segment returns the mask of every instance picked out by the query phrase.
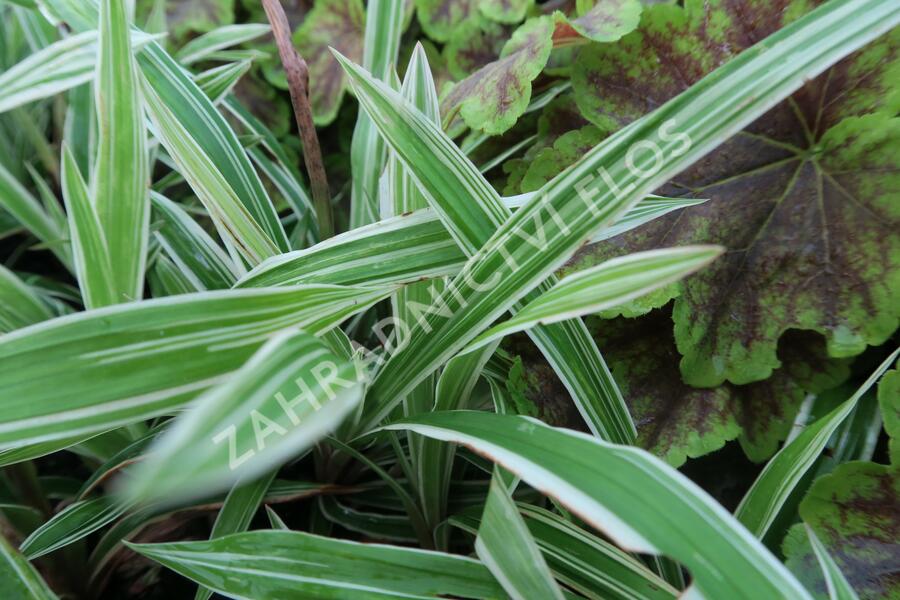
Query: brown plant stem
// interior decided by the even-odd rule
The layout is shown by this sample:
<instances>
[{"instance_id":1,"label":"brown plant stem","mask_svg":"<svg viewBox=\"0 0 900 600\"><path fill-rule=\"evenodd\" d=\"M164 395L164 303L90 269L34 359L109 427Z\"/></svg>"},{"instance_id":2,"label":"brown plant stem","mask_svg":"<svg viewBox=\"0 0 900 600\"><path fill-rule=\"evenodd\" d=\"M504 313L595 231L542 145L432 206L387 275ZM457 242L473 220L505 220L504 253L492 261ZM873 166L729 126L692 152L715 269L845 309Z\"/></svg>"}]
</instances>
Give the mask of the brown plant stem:
<instances>
[{"instance_id":1,"label":"brown plant stem","mask_svg":"<svg viewBox=\"0 0 900 600\"><path fill-rule=\"evenodd\" d=\"M301 139L305 164L310 180L312 197L318 220L320 239L326 239L332 236L334 232L330 193L320 147L313 119L309 100L308 77L308 67L306 62L293 47L290 27L285 13L279 0L261 0L272 30L288 82L290 95Z\"/></svg>"}]
</instances>

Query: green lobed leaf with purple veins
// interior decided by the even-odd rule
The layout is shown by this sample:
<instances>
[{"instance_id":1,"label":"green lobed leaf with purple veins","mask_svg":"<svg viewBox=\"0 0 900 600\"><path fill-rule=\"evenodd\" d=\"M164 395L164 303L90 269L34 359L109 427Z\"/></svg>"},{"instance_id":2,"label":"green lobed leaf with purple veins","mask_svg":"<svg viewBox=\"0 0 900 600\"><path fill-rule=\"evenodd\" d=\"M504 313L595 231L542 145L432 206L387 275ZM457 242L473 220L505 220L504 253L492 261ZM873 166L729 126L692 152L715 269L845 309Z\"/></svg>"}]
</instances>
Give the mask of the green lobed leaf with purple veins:
<instances>
[{"instance_id":1,"label":"green lobed leaf with purple veins","mask_svg":"<svg viewBox=\"0 0 900 600\"><path fill-rule=\"evenodd\" d=\"M805 523L812 528L850 584L862 600L900 599L900 520L897 509L900 502L900 481L897 464L889 466L868 462L850 462L839 466L830 474L819 479L813 484L800 506L800 516ZM787 565L817 598L828 598L826 585L817 561L808 543L801 523L792 527L783 544Z\"/></svg>"},{"instance_id":2,"label":"green lobed leaf with purple veins","mask_svg":"<svg viewBox=\"0 0 900 600\"><path fill-rule=\"evenodd\" d=\"M650 248L683 244L719 243L730 251L710 269L682 284L674 310L676 338L684 381L697 386L716 386L726 380L741 385L765 379L781 364L776 352L779 339L788 328L815 330L826 337L829 356L846 358L885 341L897 327L900 308L900 131L897 51L900 33L897 29L841 61L671 182L660 193L711 198L708 202L647 225L579 257L583 266L618 255ZM654 109L748 46L810 10L819 1L687 0L684 8L664 3L647 8L639 28L616 44L595 44L582 49L573 68L573 88L582 113L602 130L616 129Z\"/></svg>"},{"instance_id":3,"label":"green lobed leaf with purple veins","mask_svg":"<svg viewBox=\"0 0 900 600\"><path fill-rule=\"evenodd\" d=\"M592 40L607 42L616 41L636 27L640 18L641 6L638 0L601 0L581 17L571 19L557 10L554 14L531 18L519 27L502 49L498 59L485 65L454 86L442 102L442 112L447 116L455 116L458 112L469 127L493 135L502 133L510 128L524 112L531 98L532 82L543 71L553 49L588 43Z\"/></svg>"},{"instance_id":4,"label":"green lobed leaf with purple veins","mask_svg":"<svg viewBox=\"0 0 900 600\"><path fill-rule=\"evenodd\" d=\"M305 17L302 24L295 32L293 38L295 45L308 64L310 99L315 125L322 126L331 123L337 115L347 85L346 76L329 49L331 46L355 62L362 62L365 21L365 10L361 0L317 0L313 9Z\"/></svg>"},{"instance_id":5,"label":"green lobed leaf with purple veins","mask_svg":"<svg viewBox=\"0 0 900 600\"><path fill-rule=\"evenodd\" d=\"M439 42L449 42L455 34L458 27L473 16L477 16L478 4L477 0L415 0L418 20L426 34L431 38Z\"/></svg>"},{"instance_id":6,"label":"green lobed leaf with purple veins","mask_svg":"<svg viewBox=\"0 0 900 600\"><path fill-rule=\"evenodd\" d=\"M638 444L676 466L683 464L687 458L699 457L721 448L727 441L737 439L749 459L758 462L769 458L788 434L798 408L808 393L821 391L835 386L849 375L845 361L825 358L822 342L809 332L794 331L784 337L779 347L779 355L783 365L766 380L745 385L723 384L713 388L693 387L683 382L678 367L679 355L674 343L670 306L638 319L589 319L587 323L609 363L638 429Z\"/></svg>"},{"instance_id":7,"label":"green lobed leaf with purple veins","mask_svg":"<svg viewBox=\"0 0 900 600\"><path fill-rule=\"evenodd\" d=\"M470 19L461 25L457 30L453 38L448 41L444 48L444 54L451 75L458 80L462 80L475 71L494 61L499 57L505 43L509 38L514 28L483 19Z\"/></svg>"}]
</instances>

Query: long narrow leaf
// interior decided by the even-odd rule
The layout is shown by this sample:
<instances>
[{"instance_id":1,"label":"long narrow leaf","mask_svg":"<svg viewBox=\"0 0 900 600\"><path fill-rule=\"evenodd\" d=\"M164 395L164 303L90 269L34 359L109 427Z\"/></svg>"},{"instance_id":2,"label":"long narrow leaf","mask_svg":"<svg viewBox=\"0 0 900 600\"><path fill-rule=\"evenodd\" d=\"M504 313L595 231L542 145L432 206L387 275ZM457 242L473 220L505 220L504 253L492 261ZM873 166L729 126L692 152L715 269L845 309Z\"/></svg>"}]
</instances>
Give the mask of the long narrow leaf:
<instances>
[{"instance_id":1,"label":"long narrow leaf","mask_svg":"<svg viewBox=\"0 0 900 600\"><path fill-rule=\"evenodd\" d=\"M356 364L336 357L318 338L303 331L291 331L273 337L223 385L215 388L197 399L189 411L154 443L148 459L140 463L127 478L125 491L130 498L145 500L169 499L214 492L243 479L258 477L314 444L334 429L362 399L363 381L357 374Z\"/></svg>"},{"instance_id":2,"label":"long narrow leaf","mask_svg":"<svg viewBox=\"0 0 900 600\"><path fill-rule=\"evenodd\" d=\"M218 514L210 535L210 539L246 531L249 526L254 515L257 511L276 474L274 470L269 473L250 481L237 483L228 494L223 505ZM195 596L195 600L206 600L211 596L212 592L209 588L200 587Z\"/></svg>"},{"instance_id":3,"label":"long narrow leaf","mask_svg":"<svg viewBox=\"0 0 900 600\"><path fill-rule=\"evenodd\" d=\"M475 543L476 553L492 572L510 596L516 600L538 600L563 599L563 593L554 580L544 558L522 518L505 485L499 475L499 469L495 469Z\"/></svg>"},{"instance_id":4,"label":"long narrow leaf","mask_svg":"<svg viewBox=\"0 0 900 600\"><path fill-rule=\"evenodd\" d=\"M410 214L394 217L341 234L307 249L284 254L266 260L238 282L238 287L280 286L308 282L350 284L366 282L375 283L404 283L426 278L457 274L465 262L466 256L431 209L421 209ZM614 227L620 233L681 208L694 205L701 201L689 199L660 198L651 196L646 198L618 221ZM506 204L512 208L521 204L522 198L506 198ZM598 242L606 237L601 235L591 241Z\"/></svg>"},{"instance_id":5,"label":"long narrow leaf","mask_svg":"<svg viewBox=\"0 0 900 600\"><path fill-rule=\"evenodd\" d=\"M68 266L72 263L64 242L68 234L43 208L38 200L0 163L0 205L30 232L34 235L56 255L63 264Z\"/></svg>"},{"instance_id":6,"label":"long narrow leaf","mask_svg":"<svg viewBox=\"0 0 900 600\"><path fill-rule=\"evenodd\" d=\"M68 216L74 266L85 308L90 309L98 308L118 303L119 299L112 276L112 270L109 249L103 227L100 221L94 204L90 199L88 187L68 147L64 147L63 151L61 179L64 199Z\"/></svg>"},{"instance_id":7,"label":"long narrow leaf","mask_svg":"<svg viewBox=\"0 0 900 600\"><path fill-rule=\"evenodd\" d=\"M121 516L127 508L106 495L88 500L82 500L71 504L37 529L23 541L20 549L30 559L34 559L54 551L87 536Z\"/></svg>"},{"instance_id":8,"label":"long narrow leaf","mask_svg":"<svg viewBox=\"0 0 900 600\"><path fill-rule=\"evenodd\" d=\"M222 238L234 248L249 264L254 265L269 257L279 254L279 248L263 229L239 197L211 155L207 154L201 142L194 138L186 125L172 109L172 105L163 97L159 95L150 80L142 77L143 91L149 115L155 126L155 134L162 140L178 167L179 172L184 176L208 211Z\"/></svg>"},{"instance_id":9,"label":"long narrow leaf","mask_svg":"<svg viewBox=\"0 0 900 600\"><path fill-rule=\"evenodd\" d=\"M830 555L827 549L818 538L811 527L805 525L810 544L823 572L830 600L858 600L858 596L853 588L851 587L846 578Z\"/></svg>"},{"instance_id":10,"label":"long narrow leaf","mask_svg":"<svg viewBox=\"0 0 900 600\"><path fill-rule=\"evenodd\" d=\"M14 549L4 537L0 535L0 597L12 599L45 600L57 600L57 597L47 585L33 566L18 552Z\"/></svg>"},{"instance_id":11,"label":"long narrow leaf","mask_svg":"<svg viewBox=\"0 0 900 600\"><path fill-rule=\"evenodd\" d=\"M29 102L55 95L90 81L94 78L98 46L98 35L96 20L86 31L66 37L37 52L0 74L0 114ZM131 42L135 47L139 48L151 42L153 37L143 33L137 32L131 36Z\"/></svg>"},{"instance_id":12,"label":"long narrow leaf","mask_svg":"<svg viewBox=\"0 0 900 600\"><path fill-rule=\"evenodd\" d=\"M450 315L433 313L413 328L409 344L391 355L367 392L367 404L376 407L367 423L380 421L396 397L400 397L439 366L565 262L587 238L633 206L642 197L697 160L829 66L900 22L900 7L873 0L829 1L719 68L641 120L620 131L547 184L540 193L505 222L456 277L443 297ZM638 163L634 148L653 146L654 152L642 152ZM395 123L391 127L404 128L407 122Z\"/></svg>"},{"instance_id":13,"label":"long narrow leaf","mask_svg":"<svg viewBox=\"0 0 900 600\"><path fill-rule=\"evenodd\" d=\"M807 599L809 595L780 562L719 504L683 475L648 453L634 447L614 445L571 430L553 428L529 418L480 412L458 411L423 415L405 422L389 425L385 429L410 430L436 439L463 444L495 461L540 491L555 498L627 550L670 556L689 568L699 592L710 598L754 599L761 598Z\"/></svg>"},{"instance_id":14,"label":"long narrow leaf","mask_svg":"<svg viewBox=\"0 0 900 600\"><path fill-rule=\"evenodd\" d=\"M274 530L237 534L210 541L161 544L128 544L134 550L226 596L259 600L309 600L362 597L374 599L395 598L432 598L456 596L466 598L500 598L504 593L485 567L475 560L460 556L378 544L365 544L321 537L306 533Z\"/></svg>"},{"instance_id":15,"label":"long narrow leaf","mask_svg":"<svg viewBox=\"0 0 900 600\"><path fill-rule=\"evenodd\" d=\"M358 114L351 145L351 166L352 170L350 228L354 229L378 220L379 180L387 158L386 149L368 115L362 111ZM400 0L370 0L367 5L363 60L365 68L375 77L382 81L387 81L392 67L396 63L404 17L404 2Z\"/></svg>"},{"instance_id":16,"label":"long narrow leaf","mask_svg":"<svg viewBox=\"0 0 900 600\"><path fill-rule=\"evenodd\" d=\"M193 39L183 46L174 54L174 58L186 66L205 59L217 52L236 45L253 40L269 32L270 28L267 24L248 23L223 26Z\"/></svg>"},{"instance_id":17,"label":"long narrow leaf","mask_svg":"<svg viewBox=\"0 0 900 600\"><path fill-rule=\"evenodd\" d=\"M600 538L580 528L556 514L535 506L519 504L519 508L528 527L545 556L550 567L558 579L590 598L599 599L608 597L621 598L637 598L674 599L677 595L676 591L636 559Z\"/></svg>"},{"instance_id":18,"label":"long narrow leaf","mask_svg":"<svg viewBox=\"0 0 900 600\"><path fill-rule=\"evenodd\" d=\"M717 246L685 246L637 253L613 259L563 278L548 291L538 296L511 318L489 329L475 339L463 352L467 352L515 332L525 330L539 323L549 323L573 317L586 315L610 308L674 282L705 266L721 255L724 249Z\"/></svg>"},{"instance_id":19,"label":"long narrow leaf","mask_svg":"<svg viewBox=\"0 0 900 600\"><path fill-rule=\"evenodd\" d=\"M0 338L0 383L6 399L0 425L0 447L15 447L82 436L181 409L185 403L241 366L272 334L288 328L303 327L312 333L322 332L389 294L390 290L325 286L196 293L123 305L62 317L13 332Z\"/></svg>"},{"instance_id":20,"label":"long narrow leaf","mask_svg":"<svg viewBox=\"0 0 900 600\"><path fill-rule=\"evenodd\" d=\"M0 334L53 318L54 314L35 292L12 271L0 265Z\"/></svg>"},{"instance_id":21,"label":"long narrow leaf","mask_svg":"<svg viewBox=\"0 0 900 600\"><path fill-rule=\"evenodd\" d=\"M796 487L815 462L836 430L853 410L860 399L894 363L900 353L899 347L872 374L853 395L830 412L805 428L801 433L783 447L767 464L742 500L734 514L756 537L763 538Z\"/></svg>"},{"instance_id":22,"label":"long narrow leaf","mask_svg":"<svg viewBox=\"0 0 900 600\"><path fill-rule=\"evenodd\" d=\"M232 286L240 273L239 269L219 246L185 210L175 203L159 194L150 193L156 222L154 229L155 239L184 274L190 279L197 289L203 290L226 289Z\"/></svg>"}]
</instances>

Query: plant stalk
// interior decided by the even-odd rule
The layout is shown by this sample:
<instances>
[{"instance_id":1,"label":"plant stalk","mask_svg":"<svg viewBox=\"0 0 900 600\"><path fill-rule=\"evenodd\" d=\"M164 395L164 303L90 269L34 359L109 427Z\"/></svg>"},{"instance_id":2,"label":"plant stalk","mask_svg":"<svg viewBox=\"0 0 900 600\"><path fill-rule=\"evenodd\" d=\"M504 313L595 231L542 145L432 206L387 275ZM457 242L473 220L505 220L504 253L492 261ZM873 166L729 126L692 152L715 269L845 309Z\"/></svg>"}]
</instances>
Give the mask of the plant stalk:
<instances>
[{"instance_id":1,"label":"plant stalk","mask_svg":"<svg viewBox=\"0 0 900 600\"><path fill-rule=\"evenodd\" d=\"M332 236L334 231L330 193L318 138L313 120L309 98L308 77L308 67L304 58L295 49L292 42L291 31L287 18L279 0L261 0L271 28L287 78L295 118L301 138L305 165L310 179L312 197L318 220L320 239L324 240Z\"/></svg>"}]
</instances>

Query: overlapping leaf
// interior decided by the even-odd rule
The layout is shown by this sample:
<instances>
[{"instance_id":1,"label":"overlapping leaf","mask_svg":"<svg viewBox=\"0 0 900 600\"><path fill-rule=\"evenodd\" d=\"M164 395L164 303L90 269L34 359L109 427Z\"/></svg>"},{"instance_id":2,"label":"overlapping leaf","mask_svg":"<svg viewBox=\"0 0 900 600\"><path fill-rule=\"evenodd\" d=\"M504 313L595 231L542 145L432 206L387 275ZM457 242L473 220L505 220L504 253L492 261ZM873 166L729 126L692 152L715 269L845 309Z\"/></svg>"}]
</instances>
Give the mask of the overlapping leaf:
<instances>
[{"instance_id":1,"label":"overlapping leaf","mask_svg":"<svg viewBox=\"0 0 900 600\"><path fill-rule=\"evenodd\" d=\"M695 388L683 382L678 367L679 356L674 342L669 307L653 311L640 319L589 320L589 327L595 335L600 347L606 349L612 370L637 424L639 444L678 467L688 458L701 456L719 448L727 441L738 438L746 454L754 461L761 461L771 456L788 433L796 412L807 393L825 390L841 382L848 374L845 364L825 356L824 344L808 342L808 335L797 333L785 337L780 350L783 365L768 380L740 386L727 383L713 388Z\"/></svg>"},{"instance_id":2,"label":"overlapping leaf","mask_svg":"<svg viewBox=\"0 0 900 600\"><path fill-rule=\"evenodd\" d=\"M680 243L721 243L730 249L726 260L687 283L675 305L676 339L682 356L682 373L689 384L711 386L726 380L742 384L766 378L781 364L776 355L777 340L787 328L812 329L826 335L831 356L851 356L885 340L897 326L900 291L900 241L897 236L898 146L900 123L895 117L899 99L896 92L898 32L894 31L842 61L765 114L709 156L675 178L667 189L712 198L704 205L634 232L618 247L597 248L599 256ZM593 45L580 51L572 78L577 100L584 114L603 130L614 129L656 108L759 39L799 17L814 3L783 0L763 5L753 2L710 3L688 0L684 9L670 4L648 7L639 30L614 45Z\"/></svg>"},{"instance_id":3,"label":"overlapping leaf","mask_svg":"<svg viewBox=\"0 0 900 600\"><path fill-rule=\"evenodd\" d=\"M365 12L361 0L318 0L313 9L305 17L302 25L294 34L294 42L309 66L310 101L316 125L326 125L334 119L343 97L346 85L346 76L328 48L332 47L357 61L362 60L365 22Z\"/></svg>"},{"instance_id":4,"label":"overlapping leaf","mask_svg":"<svg viewBox=\"0 0 900 600\"><path fill-rule=\"evenodd\" d=\"M224 384L199 397L184 416L155 442L151 457L141 463L124 481L125 493L133 499L156 500L213 493L242 480L247 480L259 477L310 446L335 429L361 399L364 381L353 363L336 357L320 340L302 330L277 335L265 345Z\"/></svg>"},{"instance_id":5,"label":"overlapping leaf","mask_svg":"<svg viewBox=\"0 0 900 600\"><path fill-rule=\"evenodd\" d=\"M204 585L231 597L252 597L258 600L317 599L352 597L364 594L373 598L434 598L450 596L469 598L498 598L504 593L486 568L477 561L466 557L393 546L360 543L321 537L306 533L287 531L261 531L231 535L211 541L132 545L135 550Z\"/></svg>"},{"instance_id":6,"label":"overlapping leaf","mask_svg":"<svg viewBox=\"0 0 900 600\"><path fill-rule=\"evenodd\" d=\"M733 131L758 117L808 78L891 27L900 14L884 7L885 13L863 11L856 5L830 4L766 39L753 51L728 64L636 124L626 128L587 154L576 166L557 177L503 225L470 261L453 283L455 295L445 294L452 317L430 315L426 328L417 326L411 334L411 343L391 356L370 387L368 398L375 403L385 403L408 390L541 281L573 254L583 240L633 205L638 198L723 142ZM652 144L665 159L664 164L647 162L653 157L645 156L637 169L629 168L629 152L638 141L643 147ZM536 240L538 235L545 241L539 253L522 240ZM778 55L800 52L805 60L783 61ZM863 13L874 19L864 24L859 22ZM773 71L769 61L778 61L780 68ZM440 348L430 341L441 338ZM748 85L755 90L748 99Z\"/></svg>"},{"instance_id":7,"label":"overlapping leaf","mask_svg":"<svg viewBox=\"0 0 900 600\"><path fill-rule=\"evenodd\" d=\"M522 417L463 411L426 414L391 426L387 429L406 429L444 441L461 443L497 462L543 493L551 495L627 550L667 555L681 562L691 570L696 590L708 597L749 598L809 598L804 589L775 558L717 503L682 475L642 450L606 443L581 433L549 427L538 421Z\"/></svg>"},{"instance_id":8,"label":"overlapping leaf","mask_svg":"<svg viewBox=\"0 0 900 600\"><path fill-rule=\"evenodd\" d=\"M501 133L509 129L524 112L531 98L531 82L541 73L549 58L552 49L591 41L609 42L617 40L637 27L642 5L636 0L600 0L586 14L571 20L561 13L529 19L513 33L511 38L504 44L498 59L485 65L457 84L442 101L443 111L452 115L458 111L469 127L491 134ZM447 3L456 6L462 3Z\"/></svg>"},{"instance_id":9,"label":"overlapping leaf","mask_svg":"<svg viewBox=\"0 0 900 600\"><path fill-rule=\"evenodd\" d=\"M0 338L0 383L9 394L0 425L0 446L11 447L83 436L179 409L190 399L236 370L276 331L301 326L312 332L322 332L387 295L389 290L327 286L305 287L198 293L136 303L72 315L16 331Z\"/></svg>"}]
</instances>

